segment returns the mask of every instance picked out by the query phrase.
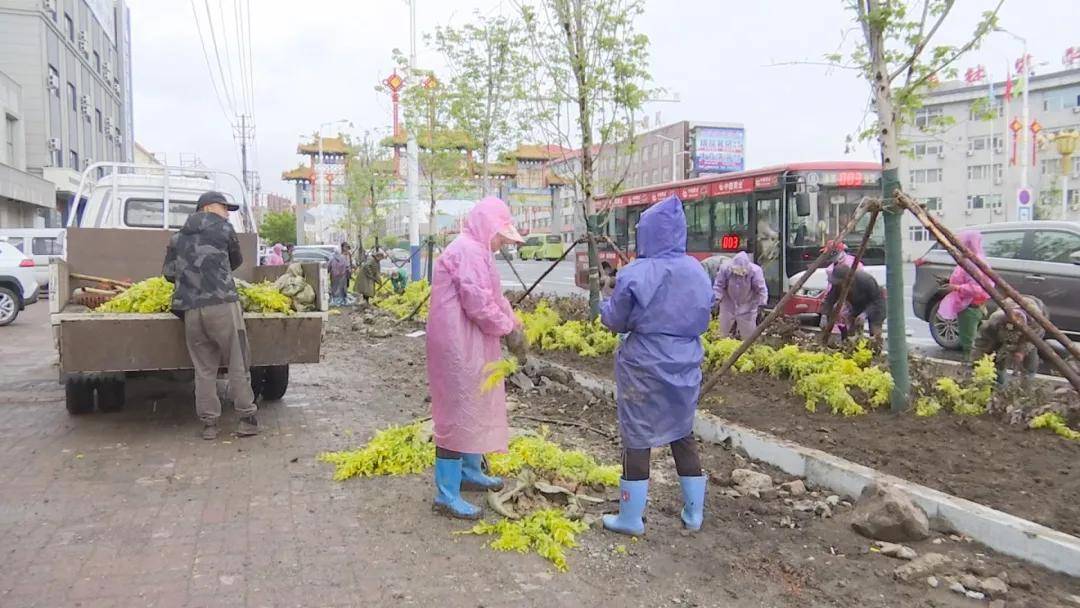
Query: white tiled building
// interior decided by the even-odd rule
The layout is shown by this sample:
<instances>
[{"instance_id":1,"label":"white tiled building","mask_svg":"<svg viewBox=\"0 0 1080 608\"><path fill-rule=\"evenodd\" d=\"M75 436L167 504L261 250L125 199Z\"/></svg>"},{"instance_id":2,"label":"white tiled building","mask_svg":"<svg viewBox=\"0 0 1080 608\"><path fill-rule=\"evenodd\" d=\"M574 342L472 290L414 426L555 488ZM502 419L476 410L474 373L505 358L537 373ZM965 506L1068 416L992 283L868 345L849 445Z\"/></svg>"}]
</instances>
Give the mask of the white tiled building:
<instances>
[{"instance_id":1,"label":"white tiled building","mask_svg":"<svg viewBox=\"0 0 1080 608\"><path fill-rule=\"evenodd\" d=\"M1021 163L1028 162L1028 184L1035 198L1034 219L1061 219L1060 157L1053 143L1037 148L1032 162L1034 138L1029 131L1028 147L1024 149L1022 132L1015 140L1016 164L1010 163L1014 153L1014 137L1008 125L1015 119L1021 119L1022 101L1018 95L1003 106L1004 82L994 82L992 109L989 100L989 85L986 81L972 85L961 82L944 83L926 96L923 108L916 113L914 124L901 137L911 144L911 156L902 158L900 175L905 191L922 200L954 230L970 225L1019 220L1017 196L1021 183ZM1029 94L1030 123L1037 121L1044 135L1060 130L1080 130L1080 68L1031 76ZM905 252L908 257L920 256L930 245L933 239L913 216L904 217ZM1072 158L1069 190L1072 202L1067 219L1080 220L1080 152ZM935 123L937 117L948 117L953 123L929 132L920 128Z\"/></svg>"}]
</instances>

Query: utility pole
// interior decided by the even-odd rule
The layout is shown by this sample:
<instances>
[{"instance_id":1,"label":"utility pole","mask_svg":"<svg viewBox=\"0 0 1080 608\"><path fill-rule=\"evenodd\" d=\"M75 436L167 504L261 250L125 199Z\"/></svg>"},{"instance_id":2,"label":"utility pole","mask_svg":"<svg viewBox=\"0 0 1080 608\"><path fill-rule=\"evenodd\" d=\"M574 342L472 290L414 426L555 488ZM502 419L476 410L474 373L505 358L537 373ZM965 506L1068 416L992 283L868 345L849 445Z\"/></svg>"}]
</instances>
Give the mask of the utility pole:
<instances>
[{"instance_id":1,"label":"utility pole","mask_svg":"<svg viewBox=\"0 0 1080 608\"><path fill-rule=\"evenodd\" d=\"M250 117L242 113L239 117L239 125L234 125L234 137L240 141L242 178L244 193L244 202L247 207L244 217L254 219L255 202L253 198L253 189L248 166L248 149L249 141L254 142L254 126L250 121ZM254 231L258 226L251 226Z\"/></svg>"},{"instance_id":2,"label":"utility pole","mask_svg":"<svg viewBox=\"0 0 1080 608\"><path fill-rule=\"evenodd\" d=\"M415 127L408 132L407 149L408 162L406 187L409 204L409 224L411 267L411 280L416 281L421 278L421 267L419 253L420 246L419 231L419 190L418 149L415 133ZM416 65L416 0L409 0L410 10L410 53L409 76L415 75Z\"/></svg>"}]
</instances>

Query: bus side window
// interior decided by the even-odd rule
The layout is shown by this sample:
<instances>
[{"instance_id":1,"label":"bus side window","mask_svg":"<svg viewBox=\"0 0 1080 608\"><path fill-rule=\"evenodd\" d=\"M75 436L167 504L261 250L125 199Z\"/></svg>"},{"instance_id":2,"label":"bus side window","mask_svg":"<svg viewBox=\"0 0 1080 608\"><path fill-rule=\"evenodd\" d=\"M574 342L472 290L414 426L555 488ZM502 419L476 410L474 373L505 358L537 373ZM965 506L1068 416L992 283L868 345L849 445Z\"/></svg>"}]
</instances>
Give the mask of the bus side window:
<instances>
[{"instance_id":1,"label":"bus side window","mask_svg":"<svg viewBox=\"0 0 1080 608\"><path fill-rule=\"evenodd\" d=\"M749 223L749 201L746 195L730 195L730 196L714 198L714 226L713 251L723 250L723 240L725 236L740 235L739 249L746 249L749 245L748 241L750 228Z\"/></svg>"},{"instance_id":2,"label":"bus side window","mask_svg":"<svg viewBox=\"0 0 1080 608\"><path fill-rule=\"evenodd\" d=\"M687 250L698 252L710 251L712 239L712 204L710 199L684 204L687 223Z\"/></svg>"},{"instance_id":3,"label":"bus side window","mask_svg":"<svg viewBox=\"0 0 1080 608\"><path fill-rule=\"evenodd\" d=\"M636 238L637 224L640 218L643 209L639 208L627 208L627 220L628 234L626 246L626 252L636 252Z\"/></svg>"},{"instance_id":4,"label":"bus side window","mask_svg":"<svg viewBox=\"0 0 1080 608\"><path fill-rule=\"evenodd\" d=\"M612 213L613 217L613 230L610 236L620 249L625 249L628 242L628 209L624 207L615 209Z\"/></svg>"}]
</instances>

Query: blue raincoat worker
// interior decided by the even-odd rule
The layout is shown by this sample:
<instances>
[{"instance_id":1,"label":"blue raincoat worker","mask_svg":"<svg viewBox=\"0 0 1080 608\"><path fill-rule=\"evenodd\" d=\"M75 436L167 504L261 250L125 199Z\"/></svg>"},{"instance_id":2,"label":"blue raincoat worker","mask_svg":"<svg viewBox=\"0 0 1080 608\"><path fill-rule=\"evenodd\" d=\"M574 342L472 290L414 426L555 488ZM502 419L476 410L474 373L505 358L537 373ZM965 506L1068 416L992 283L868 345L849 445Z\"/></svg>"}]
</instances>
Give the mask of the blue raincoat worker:
<instances>
[{"instance_id":1,"label":"blue raincoat worker","mask_svg":"<svg viewBox=\"0 0 1080 608\"><path fill-rule=\"evenodd\" d=\"M685 528L698 531L702 523L706 481L691 431L700 390L703 350L700 337L707 329L714 295L707 273L700 263L686 255L687 224L681 200L673 196L649 208L641 216L637 226L637 258L618 273L613 293L601 306L601 322L612 331L629 334L616 353L617 410L623 449L620 514L603 516L604 528L631 536L644 533L643 515L648 493L650 448L671 446L685 503L681 515Z\"/></svg>"}]
</instances>

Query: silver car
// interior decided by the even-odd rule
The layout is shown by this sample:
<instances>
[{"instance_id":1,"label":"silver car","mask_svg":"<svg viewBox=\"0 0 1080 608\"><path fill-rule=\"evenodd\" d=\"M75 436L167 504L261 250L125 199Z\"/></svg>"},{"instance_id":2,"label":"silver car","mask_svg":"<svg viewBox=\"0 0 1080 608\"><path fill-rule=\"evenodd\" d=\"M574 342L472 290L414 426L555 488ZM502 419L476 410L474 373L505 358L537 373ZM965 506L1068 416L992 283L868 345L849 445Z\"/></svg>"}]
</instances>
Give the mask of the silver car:
<instances>
[{"instance_id":1,"label":"silver car","mask_svg":"<svg viewBox=\"0 0 1080 608\"><path fill-rule=\"evenodd\" d=\"M1020 293L1040 298L1046 305L1052 322L1072 339L1080 339L1080 306L1077 299L1080 292L1080 223L1061 221L1030 221L1026 222L1006 222L965 228L979 231L983 237L983 245L990 266L1008 283ZM943 320L937 314L938 305L946 293L944 287L957 263L938 243L922 257L915 261L916 269L912 300L915 316L929 323L931 336L942 348L959 350L959 338L956 322Z\"/></svg>"}]
</instances>

